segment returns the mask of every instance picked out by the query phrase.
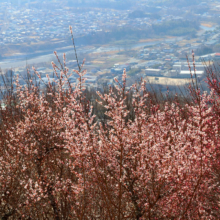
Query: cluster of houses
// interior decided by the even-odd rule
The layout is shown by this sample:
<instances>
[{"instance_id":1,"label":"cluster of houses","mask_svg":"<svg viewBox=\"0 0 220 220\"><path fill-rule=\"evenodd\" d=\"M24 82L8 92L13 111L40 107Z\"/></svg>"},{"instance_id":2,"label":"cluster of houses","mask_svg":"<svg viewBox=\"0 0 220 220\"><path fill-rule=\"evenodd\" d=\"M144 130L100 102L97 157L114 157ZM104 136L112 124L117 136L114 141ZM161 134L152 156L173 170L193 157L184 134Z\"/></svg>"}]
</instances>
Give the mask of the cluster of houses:
<instances>
[{"instance_id":1,"label":"cluster of houses","mask_svg":"<svg viewBox=\"0 0 220 220\"><path fill-rule=\"evenodd\" d=\"M214 45L220 43L220 30L216 28L213 34L208 38L204 41L203 37L208 34L206 32L200 36L202 42L197 42L187 43L181 47L178 41L187 40L186 37L176 41L177 42L167 42L159 43L153 46L144 48L139 51L139 58L144 61L145 66L140 69L145 69L145 74L151 76L161 76L183 78L189 78L191 73L194 72L194 67L195 66L191 65L191 71L189 70L189 66L187 60L187 56L190 63L192 63L192 51L194 51L196 64L195 68L197 76L203 76L205 72L204 66L209 64L205 61L220 61L220 53L216 52L216 53L207 54L199 56L197 55L197 51L198 51L205 46L209 46L206 41L210 42L210 39L217 39Z\"/></svg>"},{"instance_id":2,"label":"cluster of houses","mask_svg":"<svg viewBox=\"0 0 220 220\"><path fill-rule=\"evenodd\" d=\"M128 25L142 28L166 20L183 18L169 14L169 8L164 7L162 10L164 14L160 20L148 18L142 18L130 19L128 15L132 11L126 10L117 10L101 8L87 11L79 10L75 13L72 8L64 7L49 9L51 8L42 8L37 10L29 5L27 8L14 6L9 1L5 2L0 2L0 45L27 43L38 43L42 41L53 40L64 40L69 37L68 28L71 24L75 37L87 35L102 31L109 31L115 27L120 27ZM188 64L186 61L186 54L189 54L203 46L214 46L220 42L220 29L216 28L208 28L201 33L197 42L186 43L185 45L180 45L177 41L166 41L158 43L154 45L146 46L139 50L137 61L129 62L122 64L116 64L109 70L110 74L102 76L110 79L114 76L121 75L124 69L129 71L135 68L140 70L149 76L159 76L183 78L190 78L190 72ZM203 76L205 70L202 61L216 60L220 60L220 53L213 53L196 57L196 72L197 76ZM89 65L89 71L86 77L88 86L97 81L96 73L101 70L95 66ZM220 6L219 10L215 9L212 14L208 13L194 15L199 19L211 19L220 14ZM49 72L52 81L53 77L53 70L43 67L39 67L38 70L44 76ZM72 60L67 63L67 67L77 67L76 61ZM146 1L142 1L137 7L142 8L147 7ZM76 74L70 77L70 82L76 82L78 77ZM184 39L189 40L188 37L181 37L179 41ZM191 72L194 72L194 68L191 64ZM22 74L22 71L18 71L14 74ZM42 77L45 81L49 80L46 77Z\"/></svg>"},{"instance_id":3,"label":"cluster of houses","mask_svg":"<svg viewBox=\"0 0 220 220\"><path fill-rule=\"evenodd\" d=\"M11 86L11 82L19 75L19 84L22 86L26 85L29 78L27 74L27 70L23 68L18 68L20 69L12 70L8 70L5 72L5 76L6 80L4 82L2 81L1 80L0 85L1 91L2 91L6 90L8 86ZM36 70L41 77L42 78L34 77L33 79L35 83L43 89L48 85L48 82L52 83L51 84L55 81L59 82L59 79L60 75L56 76L53 69L40 66L36 68ZM84 84L85 86L90 87L91 85L96 83L97 77L92 74L92 72L88 72L85 76L86 80ZM74 72L71 72L71 76L68 77L68 82L64 83L64 87L68 88L68 83L73 84L77 83L79 79L79 75ZM66 64L70 67L73 67L71 66L77 67L76 63L77 62L71 61ZM63 80L65 80L65 77L63 77Z\"/></svg>"},{"instance_id":4,"label":"cluster of houses","mask_svg":"<svg viewBox=\"0 0 220 220\"><path fill-rule=\"evenodd\" d=\"M130 26L130 27L134 26L140 28L145 28L154 24L156 24L166 20L183 18L179 16L170 15L168 9L163 9L159 7L162 12L159 14L162 14L161 19L156 19L148 17L142 18L130 18L129 15L132 11L128 10L118 10L102 8L95 8L92 10L73 10L73 8L67 7L63 7L62 3L56 5L53 1L51 7L44 7L34 8L31 3L24 5L18 4L16 5L12 4L10 0L0 1L0 45L27 43L38 43L43 41L52 40L62 41L69 39L68 29L70 24L72 26L75 37L78 37L92 34L96 32L102 32L111 31L114 27ZM149 6L146 1L140 1L137 5L137 9L145 9ZM38 5L43 4L47 1L40 1L36 1ZM204 17L205 16L213 16L207 13L200 16ZM215 39L211 39L209 43L215 43ZM209 37L208 32L205 37ZM152 53L150 57L154 56Z\"/></svg>"},{"instance_id":5,"label":"cluster of houses","mask_svg":"<svg viewBox=\"0 0 220 220\"><path fill-rule=\"evenodd\" d=\"M75 13L73 9L68 7L50 8L42 8L38 9L30 7L21 6L13 5L9 2L0 2L0 45L14 44L25 43L36 43L41 41L54 40L66 40L69 35L69 25L71 25L73 29L74 35L76 37L87 35L97 32L109 30L116 25L117 27L123 23L122 21L128 12L124 11L120 12L121 11L102 9L97 9L93 11L83 11Z\"/></svg>"},{"instance_id":6,"label":"cluster of houses","mask_svg":"<svg viewBox=\"0 0 220 220\"><path fill-rule=\"evenodd\" d=\"M38 9L31 7L31 4L20 6L11 4L11 1L0 2L0 45L30 43L38 43L43 41L54 40L61 41L69 39L69 25L71 25L74 33L74 37L78 37L92 34L103 31L111 31L112 28L128 25L140 27L143 26L150 25L151 20L149 18L139 19L129 19L129 10L117 10L101 8L92 10L81 10L76 12L72 8L66 7L45 8L43 7ZM38 4L45 2L43 1Z\"/></svg>"},{"instance_id":7,"label":"cluster of houses","mask_svg":"<svg viewBox=\"0 0 220 220\"><path fill-rule=\"evenodd\" d=\"M188 64L188 62L177 62L172 66L172 70L168 71L163 71L160 69L156 69L148 68L145 70L145 74L148 76L165 76L181 78L189 78L191 75L192 74L196 73L197 77L202 77L205 71L205 67L204 64L200 62L196 62L195 69L194 66L192 64Z\"/></svg>"}]
</instances>

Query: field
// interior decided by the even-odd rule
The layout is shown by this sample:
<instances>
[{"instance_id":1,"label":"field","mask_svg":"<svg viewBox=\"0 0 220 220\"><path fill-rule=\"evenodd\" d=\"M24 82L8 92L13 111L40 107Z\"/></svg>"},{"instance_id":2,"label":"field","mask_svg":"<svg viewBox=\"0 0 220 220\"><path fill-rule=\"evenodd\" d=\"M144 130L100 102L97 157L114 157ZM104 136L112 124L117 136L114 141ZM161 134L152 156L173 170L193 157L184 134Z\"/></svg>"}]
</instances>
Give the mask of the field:
<instances>
[{"instance_id":1,"label":"field","mask_svg":"<svg viewBox=\"0 0 220 220\"><path fill-rule=\"evenodd\" d=\"M200 24L205 27L211 28L216 25L216 24L209 22L205 22Z\"/></svg>"}]
</instances>

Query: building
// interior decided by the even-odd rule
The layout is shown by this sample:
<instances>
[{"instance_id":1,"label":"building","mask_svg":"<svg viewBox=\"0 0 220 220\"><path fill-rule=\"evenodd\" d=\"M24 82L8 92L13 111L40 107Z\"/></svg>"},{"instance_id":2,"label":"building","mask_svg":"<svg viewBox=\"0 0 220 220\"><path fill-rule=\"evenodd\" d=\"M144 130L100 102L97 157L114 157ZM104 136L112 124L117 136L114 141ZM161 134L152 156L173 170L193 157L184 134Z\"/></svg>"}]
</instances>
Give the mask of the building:
<instances>
[{"instance_id":1,"label":"building","mask_svg":"<svg viewBox=\"0 0 220 220\"><path fill-rule=\"evenodd\" d=\"M216 60L220 60L220 53L216 53L214 56L215 61Z\"/></svg>"},{"instance_id":2,"label":"building","mask_svg":"<svg viewBox=\"0 0 220 220\"><path fill-rule=\"evenodd\" d=\"M129 64L119 65L121 64L116 64L112 67L114 68L111 68L111 73L113 73L118 74L123 73L124 69L127 71L128 71L132 68L131 67Z\"/></svg>"},{"instance_id":3,"label":"building","mask_svg":"<svg viewBox=\"0 0 220 220\"><path fill-rule=\"evenodd\" d=\"M188 63L186 62L177 62L177 64L176 62L174 66L173 64L173 70L178 71L180 74L180 71L189 71L189 66L190 64L190 67L193 72L194 69L194 67L191 61L188 65ZM203 65L201 62L196 62L195 65L196 70L199 71L204 71L205 69L204 63Z\"/></svg>"},{"instance_id":4,"label":"building","mask_svg":"<svg viewBox=\"0 0 220 220\"><path fill-rule=\"evenodd\" d=\"M191 72L188 70L181 70L179 74L179 77L182 78L191 78L191 74L194 76L194 71L192 70ZM199 77L203 76L204 72L205 71L196 71L196 76Z\"/></svg>"},{"instance_id":5,"label":"building","mask_svg":"<svg viewBox=\"0 0 220 220\"><path fill-rule=\"evenodd\" d=\"M162 73L161 69L153 69L147 68L149 69L145 69L145 74L148 76L161 76L162 74Z\"/></svg>"},{"instance_id":6,"label":"building","mask_svg":"<svg viewBox=\"0 0 220 220\"><path fill-rule=\"evenodd\" d=\"M199 61L208 61L213 60L213 58L211 54L207 54L207 55L200 56Z\"/></svg>"},{"instance_id":7,"label":"building","mask_svg":"<svg viewBox=\"0 0 220 220\"><path fill-rule=\"evenodd\" d=\"M173 70L178 71L180 72L181 70L181 65L177 64L173 65Z\"/></svg>"},{"instance_id":8,"label":"building","mask_svg":"<svg viewBox=\"0 0 220 220\"><path fill-rule=\"evenodd\" d=\"M70 60L65 63L68 65L76 65L77 64L77 60ZM87 64L88 66L88 63Z\"/></svg>"}]
</instances>

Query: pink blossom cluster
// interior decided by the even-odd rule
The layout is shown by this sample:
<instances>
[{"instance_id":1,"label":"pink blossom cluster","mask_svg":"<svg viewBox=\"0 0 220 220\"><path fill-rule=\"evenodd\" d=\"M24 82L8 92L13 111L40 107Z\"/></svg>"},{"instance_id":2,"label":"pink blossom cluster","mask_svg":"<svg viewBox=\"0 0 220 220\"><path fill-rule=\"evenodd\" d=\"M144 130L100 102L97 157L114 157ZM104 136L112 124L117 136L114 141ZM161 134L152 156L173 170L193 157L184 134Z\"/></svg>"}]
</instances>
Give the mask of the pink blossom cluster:
<instances>
[{"instance_id":1,"label":"pink blossom cluster","mask_svg":"<svg viewBox=\"0 0 220 220\"><path fill-rule=\"evenodd\" d=\"M218 219L220 212L220 175L219 166L220 102L216 82L209 77L210 93L202 93L195 88L191 87L192 103L181 105L177 101L167 102L161 106L152 102L152 97L146 89L146 83L143 79L140 84L134 84L130 89L126 89L126 72L124 71L121 84L116 80L119 84L114 88L110 87L106 94L98 93L98 103L104 108L107 119L106 123L99 122L93 112L92 103L85 98L84 85L85 80L83 76L87 72L74 70L79 76L77 85L68 84L68 79L71 75L65 64L58 67L52 63L57 79L54 88L49 80L47 93L41 93L33 83L30 87L22 88L17 81L17 99L14 112L10 113L11 109L2 110L2 116L4 120L1 124L0 148L0 215L2 219L75 219L208 219ZM35 74L39 75L34 68Z\"/></svg>"}]
</instances>

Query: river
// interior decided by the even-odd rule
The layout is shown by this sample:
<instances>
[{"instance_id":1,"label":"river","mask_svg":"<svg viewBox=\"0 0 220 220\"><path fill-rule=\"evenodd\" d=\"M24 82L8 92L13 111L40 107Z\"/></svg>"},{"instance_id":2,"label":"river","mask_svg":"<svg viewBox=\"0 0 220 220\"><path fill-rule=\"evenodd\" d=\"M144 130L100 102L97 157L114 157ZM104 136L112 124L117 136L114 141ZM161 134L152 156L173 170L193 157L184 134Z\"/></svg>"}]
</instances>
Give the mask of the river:
<instances>
[{"instance_id":1,"label":"river","mask_svg":"<svg viewBox=\"0 0 220 220\"><path fill-rule=\"evenodd\" d=\"M5 59L0 60L0 68L3 70L12 68L25 67L27 63L30 67L31 66L41 63L50 62L56 60L56 58L54 54L49 51L39 51L33 54L17 54L14 56L9 57ZM133 43L125 45L101 46L95 46L91 48L86 47L76 47L78 53L94 53L107 52L112 51L119 50L119 47L123 48L124 47L128 47L126 48L133 49L143 47L149 45L154 45L163 42L174 42L182 40L185 37L174 37L176 38L172 38L163 40L150 41L152 42ZM59 48L55 48L55 49L60 57L62 57L63 53L69 54L73 53L73 46L68 46L70 47Z\"/></svg>"}]
</instances>

